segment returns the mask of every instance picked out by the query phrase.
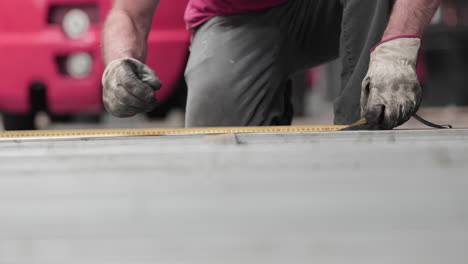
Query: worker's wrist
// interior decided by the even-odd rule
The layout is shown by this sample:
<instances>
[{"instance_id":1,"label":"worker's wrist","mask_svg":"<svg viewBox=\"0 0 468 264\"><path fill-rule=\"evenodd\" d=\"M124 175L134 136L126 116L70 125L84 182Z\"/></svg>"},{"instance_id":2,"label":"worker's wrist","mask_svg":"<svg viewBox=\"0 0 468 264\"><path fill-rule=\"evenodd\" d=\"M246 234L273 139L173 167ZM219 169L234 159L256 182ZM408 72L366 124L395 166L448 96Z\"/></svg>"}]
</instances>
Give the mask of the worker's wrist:
<instances>
[{"instance_id":1,"label":"worker's wrist","mask_svg":"<svg viewBox=\"0 0 468 264\"><path fill-rule=\"evenodd\" d=\"M104 57L104 62L106 66L115 61L118 61L127 59L131 59L136 60L142 63L145 63L146 59L146 53L137 51L139 49L132 49L122 52L115 53L117 52L106 54Z\"/></svg>"}]
</instances>

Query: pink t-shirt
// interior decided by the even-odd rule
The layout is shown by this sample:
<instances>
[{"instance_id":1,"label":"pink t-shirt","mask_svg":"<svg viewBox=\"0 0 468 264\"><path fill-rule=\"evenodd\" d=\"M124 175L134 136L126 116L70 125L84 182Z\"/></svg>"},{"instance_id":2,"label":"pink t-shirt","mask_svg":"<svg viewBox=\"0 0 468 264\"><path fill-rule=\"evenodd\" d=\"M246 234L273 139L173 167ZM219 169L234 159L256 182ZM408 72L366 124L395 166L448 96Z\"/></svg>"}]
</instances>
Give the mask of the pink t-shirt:
<instances>
[{"instance_id":1,"label":"pink t-shirt","mask_svg":"<svg viewBox=\"0 0 468 264\"><path fill-rule=\"evenodd\" d=\"M189 0L185 14L185 18L188 28L193 28L201 24L216 15L232 15L246 12L257 11L270 8L286 2L289 0Z\"/></svg>"}]
</instances>

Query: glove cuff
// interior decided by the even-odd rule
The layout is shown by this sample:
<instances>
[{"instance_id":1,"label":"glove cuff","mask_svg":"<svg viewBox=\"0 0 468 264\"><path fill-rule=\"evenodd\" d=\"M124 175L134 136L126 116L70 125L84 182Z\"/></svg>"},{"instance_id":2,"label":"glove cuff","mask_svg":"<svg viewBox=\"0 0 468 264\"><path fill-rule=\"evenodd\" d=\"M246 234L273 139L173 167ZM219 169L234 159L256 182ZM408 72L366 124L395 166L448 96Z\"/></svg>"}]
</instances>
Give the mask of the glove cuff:
<instances>
[{"instance_id":1,"label":"glove cuff","mask_svg":"<svg viewBox=\"0 0 468 264\"><path fill-rule=\"evenodd\" d=\"M415 68L416 66L421 45L421 36L409 36L400 36L393 38L385 40L380 43L372 49L371 56L371 62L386 62L384 63L393 62L412 65Z\"/></svg>"},{"instance_id":2,"label":"glove cuff","mask_svg":"<svg viewBox=\"0 0 468 264\"><path fill-rule=\"evenodd\" d=\"M118 64L124 61L128 61L128 60L136 62L136 64L140 64L143 63L138 60L134 58L128 57L124 57L126 58L122 58L113 60L107 64L106 69L110 69L111 68L116 64Z\"/></svg>"},{"instance_id":3,"label":"glove cuff","mask_svg":"<svg viewBox=\"0 0 468 264\"><path fill-rule=\"evenodd\" d=\"M372 52L378 47L381 45L394 40L401 39L419 39L421 42L422 38L422 37L418 35L402 35L398 36L383 40L376 45L372 47L370 51Z\"/></svg>"}]
</instances>

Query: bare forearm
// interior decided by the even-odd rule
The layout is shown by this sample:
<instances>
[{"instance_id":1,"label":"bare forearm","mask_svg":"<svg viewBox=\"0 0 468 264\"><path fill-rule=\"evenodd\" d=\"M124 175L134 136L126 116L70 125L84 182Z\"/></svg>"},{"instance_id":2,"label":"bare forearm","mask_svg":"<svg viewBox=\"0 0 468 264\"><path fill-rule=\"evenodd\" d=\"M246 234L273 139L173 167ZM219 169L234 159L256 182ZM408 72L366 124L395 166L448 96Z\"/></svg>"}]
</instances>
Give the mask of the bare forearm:
<instances>
[{"instance_id":1,"label":"bare forearm","mask_svg":"<svg viewBox=\"0 0 468 264\"><path fill-rule=\"evenodd\" d=\"M389 39L397 36L406 35L422 35L426 27L440 4L441 0L397 0L394 6L392 14L387 28L382 39Z\"/></svg>"},{"instance_id":2,"label":"bare forearm","mask_svg":"<svg viewBox=\"0 0 468 264\"><path fill-rule=\"evenodd\" d=\"M105 65L116 59L125 58L135 58L141 61L145 59L146 55L146 43L144 33L136 30L134 25L128 15L121 11L117 11L109 14L103 34L102 40L103 46L103 54Z\"/></svg>"},{"instance_id":3,"label":"bare forearm","mask_svg":"<svg viewBox=\"0 0 468 264\"><path fill-rule=\"evenodd\" d=\"M152 16L158 2L157 0L138 0L134 1L123 0L115 2L114 7L109 14L104 27L102 38L102 48L105 65L114 60L124 58L134 58L143 62L146 60L147 44L147 39L151 26ZM125 6L132 1L135 7Z\"/></svg>"}]
</instances>

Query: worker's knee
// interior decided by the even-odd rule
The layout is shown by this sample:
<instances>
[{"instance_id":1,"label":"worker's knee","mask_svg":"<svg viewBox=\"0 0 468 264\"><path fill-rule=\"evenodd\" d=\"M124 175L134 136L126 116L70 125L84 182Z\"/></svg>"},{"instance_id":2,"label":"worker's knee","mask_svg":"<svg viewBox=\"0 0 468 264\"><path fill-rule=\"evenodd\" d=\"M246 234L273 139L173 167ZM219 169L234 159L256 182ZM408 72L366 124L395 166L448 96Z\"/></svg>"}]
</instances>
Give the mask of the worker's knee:
<instances>
[{"instance_id":1,"label":"worker's knee","mask_svg":"<svg viewBox=\"0 0 468 264\"><path fill-rule=\"evenodd\" d=\"M254 75L257 77L239 77L235 71L224 70L215 74L212 73L204 76L200 75L194 76L190 74L186 76L188 91L186 119L186 127L234 126L252 126L275 125L289 125L292 117L292 108L290 100L290 89L286 78L276 78L269 74L265 76L261 75Z\"/></svg>"},{"instance_id":2,"label":"worker's knee","mask_svg":"<svg viewBox=\"0 0 468 264\"><path fill-rule=\"evenodd\" d=\"M230 72L220 72L217 74L210 74L210 76L200 76L196 78L187 77L188 91L186 121L186 127L229 126L241 126L248 125L248 116L253 114L246 101L245 95L241 94L238 88L239 85L230 80L228 76Z\"/></svg>"}]
</instances>

